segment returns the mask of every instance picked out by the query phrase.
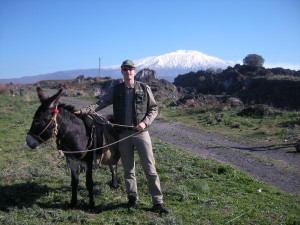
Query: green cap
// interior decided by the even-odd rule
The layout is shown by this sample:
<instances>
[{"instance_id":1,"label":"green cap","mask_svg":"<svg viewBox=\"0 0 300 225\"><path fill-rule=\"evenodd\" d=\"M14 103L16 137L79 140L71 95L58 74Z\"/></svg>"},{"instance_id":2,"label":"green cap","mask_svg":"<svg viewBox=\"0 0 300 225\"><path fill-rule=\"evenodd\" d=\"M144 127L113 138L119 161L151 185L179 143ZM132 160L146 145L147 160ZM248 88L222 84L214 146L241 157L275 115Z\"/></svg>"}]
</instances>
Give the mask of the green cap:
<instances>
[{"instance_id":1,"label":"green cap","mask_svg":"<svg viewBox=\"0 0 300 225\"><path fill-rule=\"evenodd\" d=\"M129 60L125 60L122 64L121 67L127 66L135 68L135 66L133 62L134 61Z\"/></svg>"}]
</instances>

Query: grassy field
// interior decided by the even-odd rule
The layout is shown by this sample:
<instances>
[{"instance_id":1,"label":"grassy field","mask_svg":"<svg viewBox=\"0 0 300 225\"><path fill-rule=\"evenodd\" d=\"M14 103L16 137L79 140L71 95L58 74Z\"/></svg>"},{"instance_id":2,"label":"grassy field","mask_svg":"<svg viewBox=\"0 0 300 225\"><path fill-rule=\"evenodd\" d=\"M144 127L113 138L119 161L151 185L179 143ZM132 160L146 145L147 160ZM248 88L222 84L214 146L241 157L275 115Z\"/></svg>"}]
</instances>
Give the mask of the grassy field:
<instances>
[{"instance_id":1,"label":"grassy field","mask_svg":"<svg viewBox=\"0 0 300 225\"><path fill-rule=\"evenodd\" d=\"M277 110L267 106L261 106L265 112L265 115L237 115L242 110L240 109L227 108L226 110L222 110L220 106L209 110L203 110L180 108L170 108L172 107L163 108L160 117L165 120L170 121L175 121L217 133L231 137L245 142L262 144L267 143L277 145L283 145L294 147L295 142L300 139L300 111L291 111Z\"/></svg>"},{"instance_id":2,"label":"grassy field","mask_svg":"<svg viewBox=\"0 0 300 225\"><path fill-rule=\"evenodd\" d=\"M109 187L110 175L107 167L96 168L94 172L96 209L92 211L87 208L88 202L83 176L80 183L79 192L79 201L77 209L67 209L71 193L70 184L70 173L64 159L59 159L55 150L50 143L36 151L31 150L26 146L25 139L26 133L30 126L33 115L39 104L36 95L14 96L0 95L1 106L0 121L0 224L158 224L300 224L300 195L292 195L284 193L266 184L256 180L236 169L212 160L207 160L181 149L153 140L158 172L160 176L166 205L170 208L172 214L161 216L151 211L151 202L148 194L146 180L137 160L137 175L140 199L142 204L139 208L130 210L124 206L127 201L123 182L121 165L119 170L120 182L120 190L113 190Z\"/></svg>"}]
</instances>

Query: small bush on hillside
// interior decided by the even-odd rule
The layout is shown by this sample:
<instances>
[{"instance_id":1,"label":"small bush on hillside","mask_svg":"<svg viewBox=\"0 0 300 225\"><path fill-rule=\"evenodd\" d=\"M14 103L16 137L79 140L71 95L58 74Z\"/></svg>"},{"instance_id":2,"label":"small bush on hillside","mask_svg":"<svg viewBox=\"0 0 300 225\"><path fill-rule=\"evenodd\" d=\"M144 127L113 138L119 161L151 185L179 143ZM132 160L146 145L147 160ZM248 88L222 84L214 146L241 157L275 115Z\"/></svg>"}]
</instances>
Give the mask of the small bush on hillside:
<instances>
[{"instance_id":1,"label":"small bush on hillside","mask_svg":"<svg viewBox=\"0 0 300 225\"><path fill-rule=\"evenodd\" d=\"M6 86L0 83L0 94L3 94L7 93L7 89Z\"/></svg>"},{"instance_id":2,"label":"small bush on hillside","mask_svg":"<svg viewBox=\"0 0 300 225\"><path fill-rule=\"evenodd\" d=\"M252 105L250 106L245 108L236 115L243 116L261 117L267 116L274 115L275 115L279 113L278 111L271 107L266 105Z\"/></svg>"}]
</instances>

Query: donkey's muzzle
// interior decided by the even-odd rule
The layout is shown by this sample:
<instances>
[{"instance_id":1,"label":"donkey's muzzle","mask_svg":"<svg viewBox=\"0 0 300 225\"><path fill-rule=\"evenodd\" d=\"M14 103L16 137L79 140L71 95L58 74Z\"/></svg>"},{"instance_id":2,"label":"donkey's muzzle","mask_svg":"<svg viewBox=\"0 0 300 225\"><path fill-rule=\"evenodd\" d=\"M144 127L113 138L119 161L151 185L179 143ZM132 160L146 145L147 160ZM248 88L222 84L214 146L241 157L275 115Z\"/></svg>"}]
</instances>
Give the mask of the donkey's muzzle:
<instances>
[{"instance_id":1,"label":"donkey's muzzle","mask_svg":"<svg viewBox=\"0 0 300 225\"><path fill-rule=\"evenodd\" d=\"M36 149L38 148L40 143L39 144L38 140L29 134L27 134L26 141L27 145L32 149Z\"/></svg>"}]
</instances>

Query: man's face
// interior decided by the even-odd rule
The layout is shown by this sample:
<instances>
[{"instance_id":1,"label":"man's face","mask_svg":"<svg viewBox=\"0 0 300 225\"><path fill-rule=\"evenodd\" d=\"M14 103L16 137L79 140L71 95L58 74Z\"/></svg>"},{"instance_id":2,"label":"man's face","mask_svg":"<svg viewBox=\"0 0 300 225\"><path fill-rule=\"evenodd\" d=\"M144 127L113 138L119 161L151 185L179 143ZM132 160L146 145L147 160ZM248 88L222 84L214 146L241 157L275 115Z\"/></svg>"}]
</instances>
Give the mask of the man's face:
<instances>
[{"instance_id":1,"label":"man's face","mask_svg":"<svg viewBox=\"0 0 300 225\"><path fill-rule=\"evenodd\" d=\"M126 66L125 66L121 68L123 76L124 76L124 79L133 79L135 75L135 68Z\"/></svg>"}]
</instances>

